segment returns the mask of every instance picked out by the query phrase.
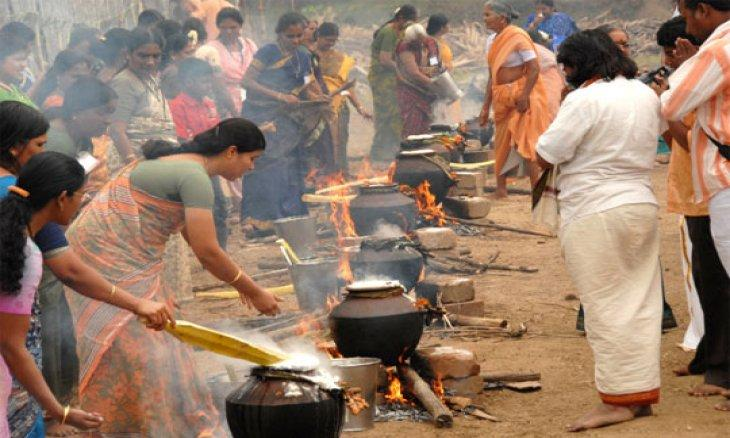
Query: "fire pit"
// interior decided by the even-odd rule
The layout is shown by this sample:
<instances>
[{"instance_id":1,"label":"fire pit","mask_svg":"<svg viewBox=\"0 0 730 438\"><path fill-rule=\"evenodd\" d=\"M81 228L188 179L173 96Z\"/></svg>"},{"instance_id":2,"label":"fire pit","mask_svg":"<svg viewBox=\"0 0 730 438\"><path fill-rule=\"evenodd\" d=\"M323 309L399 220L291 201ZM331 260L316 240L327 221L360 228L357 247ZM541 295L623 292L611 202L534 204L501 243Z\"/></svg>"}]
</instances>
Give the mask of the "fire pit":
<instances>
[{"instance_id":1,"label":"fire pit","mask_svg":"<svg viewBox=\"0 0 730 438\"><path fill-rule=\"evenodd\" d=\"M347 287L348 293L343 302L334 308L329 317L332 334L339 351L344 357L373 357L381 359L386 366L393 366L401 363L412 355L419 342L423 332L424 316L404 295L402 286L394 282L358 282Z\"/></svg>"}]
</instances>

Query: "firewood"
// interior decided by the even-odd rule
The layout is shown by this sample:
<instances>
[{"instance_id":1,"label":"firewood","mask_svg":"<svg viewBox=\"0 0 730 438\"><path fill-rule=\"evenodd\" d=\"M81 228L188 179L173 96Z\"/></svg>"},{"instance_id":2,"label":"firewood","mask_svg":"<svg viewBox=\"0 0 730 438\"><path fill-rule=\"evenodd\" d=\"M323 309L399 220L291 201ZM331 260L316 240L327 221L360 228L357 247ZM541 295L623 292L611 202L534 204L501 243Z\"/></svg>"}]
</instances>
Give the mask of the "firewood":
<instances>
[{"instance_id":1,"label":"firewood","mask_svg":"<svg viewBox=\"0 0 730 438\"><path fill-rule=\"evenodd\" d=\"M504 319L487 318L473 317L455 314L450 315L451 322L458 325L467 326L478 327L501 328L506 328L508 325L508 321Z\"/></svg>"},{"instance_id":2,"label":"firewood","mask_svg":"<svg viewBox=\"0 0 730 438\"><path fill-rule=\"evenodd\" d=\"M496 417L489 414L488 414L482 410L477 408L476 408L469 412L469 416L470 415L482 420L486 420L494 422L500 422L499 418Z\"/></svg>"},{"instance_id":3,"label":"firewood","mask_svg":"<svg viewBox=\"0 0 730 438\"><path fill-rule=\"evenodd\" d=\"M451 396L446 398L446 403L451 407L456 409L463 410L472 404L472 399L465 397Z\"/></svg>"},{"instance_id":4,"label":"firewood","mask_svg":"<svg viewBox=\"0 0 730 438\"><path fill-rule=\"evenodd\" d=\"M503 372L497 371L493 372L482 373L481 376L485 382L489 383L500 382L522 382L541 381L541 374L538 372Z\"/></svg>"},{"instance_id":5,"label":"firewood","mask_svg":"<svg viewBox=\"0 0 730 438\"><path fill-rule=\"evenodd\" d=\"M418 374L415 370L406 365L398 366L399 374L403 379L409 392L414 395L433 417L435 424L438 428L451 428L453 425L453 414L436 395L431 388Z\"/></svg>"}]
</instances>

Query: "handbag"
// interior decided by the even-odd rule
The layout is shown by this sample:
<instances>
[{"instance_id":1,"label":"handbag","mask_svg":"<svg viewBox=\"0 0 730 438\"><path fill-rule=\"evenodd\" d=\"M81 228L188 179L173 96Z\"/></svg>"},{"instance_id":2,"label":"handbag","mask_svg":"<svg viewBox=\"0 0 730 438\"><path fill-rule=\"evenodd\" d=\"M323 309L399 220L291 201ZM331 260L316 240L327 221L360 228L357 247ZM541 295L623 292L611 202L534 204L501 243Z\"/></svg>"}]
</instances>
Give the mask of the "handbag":
<instances>
[{"instance_id":1,"label":"handbag","mask_svg":"<svg viewBox=\"0 0 730 438\"><path fill-rule=\"evenodd\" d=\"M558 171L557 167L553 167L544 171L532 192L532 219L534 223L542 225L548 228L551 232L556 233L560 225L560 216L557 196L558 192L556 183Z\"/></svg>"},{"instance_id":2,"label":"handbag","mask_svg":"<svg viewBox=\"0 0 730 438\"><path fill-rule=\"evenodd\" d=\"M727 160L730 160L730 146L721 143L708 134L707 130L701 128L710 141L717 147L719 152L721 156Z\"/></svg>"}]
</instances>

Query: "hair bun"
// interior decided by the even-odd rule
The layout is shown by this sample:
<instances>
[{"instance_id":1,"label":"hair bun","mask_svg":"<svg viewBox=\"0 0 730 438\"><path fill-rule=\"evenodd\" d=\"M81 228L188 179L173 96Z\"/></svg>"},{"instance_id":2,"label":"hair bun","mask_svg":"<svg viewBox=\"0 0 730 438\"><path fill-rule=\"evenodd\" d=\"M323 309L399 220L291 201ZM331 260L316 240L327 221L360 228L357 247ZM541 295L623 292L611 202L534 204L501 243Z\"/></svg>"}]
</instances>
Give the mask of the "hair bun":
<instances>
[{"instance_id":1,"label":"hair bun","mask_svg":"<svg viewBox=\"0 0 730 438\"><path fill-rule=\"evenodd\" d=\"M173 143L163 140L149 140L142 146L142 150L143 154L146 159L150 160L158 158L169 155L175 150L175 146Z\"/></svg>"}]
</instances>

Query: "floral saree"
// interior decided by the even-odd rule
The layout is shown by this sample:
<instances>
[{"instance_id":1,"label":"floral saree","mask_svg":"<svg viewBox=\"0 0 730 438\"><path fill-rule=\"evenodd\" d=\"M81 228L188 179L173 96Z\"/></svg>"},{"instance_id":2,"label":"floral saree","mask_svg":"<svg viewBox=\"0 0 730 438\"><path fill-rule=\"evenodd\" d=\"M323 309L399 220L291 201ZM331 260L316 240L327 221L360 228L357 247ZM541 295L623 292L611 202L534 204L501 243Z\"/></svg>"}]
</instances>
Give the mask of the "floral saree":
<instances>
[{"instance_id":1,"label":"floral saree","mask_svg":"<svg viewBox=\"0 0 730 438\"><path fill-rule=\"evenodd\" d=\"M130 313L104 303L91 300L78 294L68 294L76 325L81 373L79 391L81 406L86 410L98 412L106 419L101 430L104 434L136 434L153 437L183 436L190 437L225 436L219 416L202 376L195 370L192 350L165 333L150 331ZM130 165L98 194L68 231L67 236L72 247L87 264L93 266L112 283L124 288L135 296L174 304L174 293L162 279L164 246L170 237L182 229L184 222L184 209L182 204L152 197L130 187L129 174L135 165Z\"/></svg>"}]
</instances>

